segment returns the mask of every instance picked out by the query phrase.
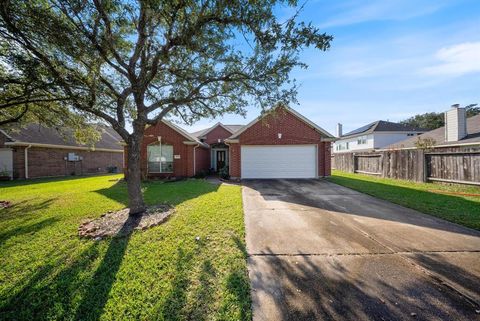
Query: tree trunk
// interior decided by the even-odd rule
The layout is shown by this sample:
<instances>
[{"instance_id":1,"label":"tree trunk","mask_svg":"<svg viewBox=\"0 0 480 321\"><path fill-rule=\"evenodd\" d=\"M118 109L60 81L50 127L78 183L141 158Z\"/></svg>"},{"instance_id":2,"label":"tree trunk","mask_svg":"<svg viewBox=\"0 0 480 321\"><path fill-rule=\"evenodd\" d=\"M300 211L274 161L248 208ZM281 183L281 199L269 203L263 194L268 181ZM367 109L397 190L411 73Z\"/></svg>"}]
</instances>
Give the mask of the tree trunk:
<instances>
[{"instance_id":1,"label":"tree trunk","mask_svg":"<svg viewBox=\"0 0 480 321\"><path fill-rule=\"evenodd\" d=\"M137 135L133 134L131 138L128 142L127 149L127 184L129 203L130 215L138 214L144 212L146 208L145 205L141 189L141 168L140 164L141 152L141 144L143 133L141 135ZM139 137L133 137L135 136L141 136Z\"/></svg>"}]
</instances>

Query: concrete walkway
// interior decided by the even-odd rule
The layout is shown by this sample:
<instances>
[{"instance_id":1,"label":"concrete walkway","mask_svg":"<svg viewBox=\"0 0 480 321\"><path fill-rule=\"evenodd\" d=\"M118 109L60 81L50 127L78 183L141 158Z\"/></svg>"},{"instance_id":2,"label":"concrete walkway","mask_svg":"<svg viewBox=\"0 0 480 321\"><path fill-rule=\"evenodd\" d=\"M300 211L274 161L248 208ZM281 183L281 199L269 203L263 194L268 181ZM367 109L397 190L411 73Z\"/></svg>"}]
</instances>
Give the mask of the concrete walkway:
<instances>
[{"instance_id":1,"label":"concrete walkway","mask_svg":"<svg viewBox=\"0 0 480 321\"><path fill-rule=\"evenodd\" d=\"M243 190L249 274L251 280L254 320L476 320L480 320L480 232L466 228L321 180L260 180L246 182Z\"/></svg>"}]
</instances>

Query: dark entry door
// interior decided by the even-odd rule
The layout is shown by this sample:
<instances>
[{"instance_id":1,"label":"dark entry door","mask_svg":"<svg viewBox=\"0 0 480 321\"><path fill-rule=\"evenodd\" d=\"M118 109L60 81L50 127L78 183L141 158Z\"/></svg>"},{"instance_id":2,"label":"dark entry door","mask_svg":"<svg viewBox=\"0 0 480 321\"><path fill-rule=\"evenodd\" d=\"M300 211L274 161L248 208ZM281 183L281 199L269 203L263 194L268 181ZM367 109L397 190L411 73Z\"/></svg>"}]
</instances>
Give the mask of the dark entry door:
<instances>
[{"instance_id":1,"label":"dark entry door","mask_svg":"<svg viewBox=\"0 0 480 321\"><path fill-rule=\"evenodd\" d=\"M217 151L216 157L217 161L217 171L218 171L224 167L225 167L226 163L226 151Z\"/></svg>"}]
</instances>

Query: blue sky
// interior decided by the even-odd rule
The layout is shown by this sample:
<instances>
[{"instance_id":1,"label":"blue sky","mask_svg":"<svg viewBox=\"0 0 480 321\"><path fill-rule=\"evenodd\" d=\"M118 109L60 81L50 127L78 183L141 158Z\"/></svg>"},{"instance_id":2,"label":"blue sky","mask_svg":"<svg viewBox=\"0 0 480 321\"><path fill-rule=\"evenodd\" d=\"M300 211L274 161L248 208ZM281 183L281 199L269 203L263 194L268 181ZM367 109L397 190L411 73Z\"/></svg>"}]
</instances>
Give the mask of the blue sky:
<instances>
[{"instance_id":1,"label":"blue sky","mask_svg":"<svg viewBox=\"0 0 480 321\"><path fill-rule=\"evenodd\" d=\"M309 0L300 16L302 20L309 21L334 37L331 50L324 52L305 50L300 58L310 66L307 70L297 70L291 74L301 85L297 98L300 104L291 106L334 135L337 121L343 123L345 132L379 119L397 121L418 113L447 110L451 104L480 103L480 0L362 0L340 1ZM221 119L200 121L188 129L192 131L205 128L219 121L229 124L245 124L258 116L259 110L251 107L246 118L235 115L227 115ZM295 11L288 8L278 8L279 17L288 17Z\"/></svg>"}]
</instances>

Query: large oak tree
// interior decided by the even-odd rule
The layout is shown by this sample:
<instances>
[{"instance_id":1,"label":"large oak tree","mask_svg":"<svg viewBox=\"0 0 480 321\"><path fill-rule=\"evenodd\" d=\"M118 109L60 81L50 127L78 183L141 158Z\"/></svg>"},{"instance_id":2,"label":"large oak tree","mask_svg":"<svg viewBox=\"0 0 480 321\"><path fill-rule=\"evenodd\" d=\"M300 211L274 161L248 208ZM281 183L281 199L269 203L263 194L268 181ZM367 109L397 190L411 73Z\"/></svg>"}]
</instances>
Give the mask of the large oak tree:
<instances>
[{"instance_id":1,"label":"large oak tree","mask_svg":"<svg viewBox=\"0 0 480 321\"><path fill-rule=\"evenodd\" d=\"M297 13L281 22L274 12L279 6L297 8L297 1L258 0L216 1L172 0L3 0L0 9L0 75L2 83L0 98L1 121L17 120L29 113L57 115L74 115L84 120L102 120L109 123L127 143L129 208L131 214L141 213L145 208L141 191L140 150L145 127L156 123L165 117L174 117L190 124L203 117L214 117L227 113L244 114L247 105L256 105L264 110L280 101L288 103L295 100L296 86L288 76L294 67L306 67L299 59L299 53L304 47L312 46L320 50L328 50L332 38L311 25L298 21Z\"/></svg>"}]
</instances>

